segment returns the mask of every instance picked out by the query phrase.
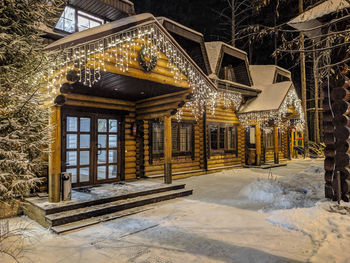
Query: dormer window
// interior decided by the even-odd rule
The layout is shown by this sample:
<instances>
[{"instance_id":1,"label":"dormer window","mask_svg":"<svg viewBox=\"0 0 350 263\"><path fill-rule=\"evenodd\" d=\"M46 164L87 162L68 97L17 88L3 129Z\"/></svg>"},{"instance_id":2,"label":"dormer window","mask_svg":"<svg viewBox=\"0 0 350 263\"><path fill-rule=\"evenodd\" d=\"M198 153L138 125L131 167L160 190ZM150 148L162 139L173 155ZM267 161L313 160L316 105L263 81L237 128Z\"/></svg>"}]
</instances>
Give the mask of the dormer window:
<instances>
[{"instance_id":1,"label":"dormer window","mask_svg":"<svg viewBox=\"0 0 350 263\"><path fill-rule=\"evenodd\" d=\"M72 33L85 30L86 29L95 27L104 24L105 22L104 20L95 16L89 14L85 12L81 11L69 6L66 6L55 28L69 33Z\"/></svg>"},{"instance_id":2,"label":"dormer window","mask_svg":"<svg viewBox=\"0 0 350 263\"><path fill-rule=\"evenodd\" d=\"M290 81L290 78L288 77L277 73L276 79L275 82L276 83L287 81Z\"/></svg>"},{"instance_id":3,"label":"dormer window","mask_svg":"<svg viewBox=\"0 0 350 263\"><path fill-rule=\"evenodd\" d=\"M220 71L219 76L222 80L223 79L231 81L236 81L236 77L234 67L233 69L232 65L229 65L222 67Z\"/></svg>"}]
</instances>

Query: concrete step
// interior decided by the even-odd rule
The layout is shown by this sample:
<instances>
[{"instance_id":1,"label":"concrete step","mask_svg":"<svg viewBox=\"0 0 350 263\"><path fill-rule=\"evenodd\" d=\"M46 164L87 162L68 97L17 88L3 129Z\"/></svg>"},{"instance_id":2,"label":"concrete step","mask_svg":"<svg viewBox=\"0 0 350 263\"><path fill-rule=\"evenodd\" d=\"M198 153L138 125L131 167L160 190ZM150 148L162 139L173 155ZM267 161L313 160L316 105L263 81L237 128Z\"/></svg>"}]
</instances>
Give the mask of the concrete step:
<instances>
[{"instance_id":1,"label":"concrete step","mask_svg":"<svg viewBox=\"0 0 350 263\"><path fill-rule=\"evenodd\" d=\"M77 203L69 204L63 204L59 206L45 209L45 214L48 215L62 212L67 211L74 210L86 207L113 202L115 201L127 199L136 197L140 196L144 196L152 194L170 191L174 190L183 189L185 188L185 184L173 184L175 185L164 186L153 189L146 190L119 195L101 198L98 198L94 200L82 201Z\"/></svg>"},{"instance_id":2,"label":"concrete step","mask_svg":"<svg viewBox=\"0 0 350 263\"><path fill-rule=\"evenodd\" d=\"M105 222L120 218L127 216L133 215L139 213L153 209L152 205L145 206L128 209L123 211L119 211L114 213L109 214L90 218L61 225L52 227L51 228L52 231L57 234L61 234L77 230L94 225Z\"/></svg>"},{"instance_id":3,"label":"concrete step","mask_svg":"<svg viewBox=\"0 0 350 263\"><path fill-rule=\"evenodd\" d=\"M51 227L53 227L70 223L86 219L88 218L100 216L113 213L120 211L142 206L149 204L155 203L180 197L191 195L194 191L192 190L177 189L179 190L172 190L158 193L150 194L143 196L139 196L127 199L114 201L106 203L95 205L62 212L46 215L45 219Z\"/></svg>"}]
</instances>

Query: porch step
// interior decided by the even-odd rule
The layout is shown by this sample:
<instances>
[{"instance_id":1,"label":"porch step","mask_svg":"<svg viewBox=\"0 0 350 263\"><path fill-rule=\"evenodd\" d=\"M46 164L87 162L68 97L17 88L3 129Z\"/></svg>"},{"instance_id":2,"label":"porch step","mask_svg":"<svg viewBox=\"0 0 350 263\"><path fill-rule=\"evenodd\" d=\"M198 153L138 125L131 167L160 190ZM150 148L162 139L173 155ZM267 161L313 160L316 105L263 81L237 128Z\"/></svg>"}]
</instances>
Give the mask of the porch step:
<instances>
[{"instance_id":1,"label":"porch step","mask_svg":"<svg viewBox=\"0 0 350 263\"><path fill-rule=\"evenodd\" d=\"M147 205L151 207L144 206L128 209L124 211L120 211L113 213L96 217L94 217L74 222L61 225L52 227L51 228L52 231L57 234L61 234L76 230L78 230L84 228L101 223L106 222L128 216L147 211L153 209L151 205Z\"/></svg>"},{"instance_id":2,"label":"porch step","mask_svg":"<svg viewBox=\"0 0 350 263\"><path fill-rule=\"evenodd\" d=\"M173 199L179 197L187 196L192 194L193 190L177 189L179 190L172 190L143 196L139 196L127 199L115 201L71 210L52 214L45 215L45 219L51 227L55 227L90 218L114 213L120 211L142 206L163 201Z\"/></svg>"}]
</instances>

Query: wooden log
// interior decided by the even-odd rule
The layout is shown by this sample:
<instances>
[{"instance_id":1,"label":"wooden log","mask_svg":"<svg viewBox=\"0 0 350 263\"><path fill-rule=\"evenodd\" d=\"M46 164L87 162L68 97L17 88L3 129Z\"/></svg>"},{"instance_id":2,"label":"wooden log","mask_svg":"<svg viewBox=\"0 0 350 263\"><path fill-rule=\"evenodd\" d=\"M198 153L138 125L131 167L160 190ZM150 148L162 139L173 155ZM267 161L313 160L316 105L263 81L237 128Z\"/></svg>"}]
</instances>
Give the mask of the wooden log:
<instances>
[{"instance_id":1,"label":"wooden log","mask_svg":"<svg viewBox=\"0 0 350 263\"><path fill-rule=\"evenodd\" d=\"M164 125L164 181L167 185L172 183L172 145L171 126L171 117L169 116L165 116L163 117Z\"/></svg>"},{"instance_id":2,"label":"wooden log","mask_svg":"<svg viewBox=\"0 0 350 263\"><path fill-rule=\"evenodd\" d=\"M345 126L337 126L334 132L335 138L336 136L337 141L345 141L349 138L350 132L350 128L349 128Z\"/></svg>"},{"instance_id":3,"label":"wooden log","mask_svg":"<svg viewBox=\"0 0 350 263\"><path fill-rule=\"evenodd\" d=\"M167 76L162 74L158 72L154 72L146 73L141 69L130 67L129 66L128 71L124 71L120 69L121 68L115 66L115 64L108 62L104 62L104 66L99 62L95 62L91 61L87 63L87 67L91 68L98 67L106 69L107 72L134 77L141 79L149 80L165 84L167 84L179 87L185 88L189 88L189 82L184 80L177 81L172 77Z\"/></svg>"},{"instance_id":4,"label":"wooden log","mask_svg":"<svg viewBox=\"0 0 350 263\"><path fill-rule=\"evenodd\" d=\"M326 157L324 161L324 167L326 171L333 171L335 167L335 158L331 157Z\"/></svg>"},{"instance_id":5,"label":"wooden log","mask_svg":"<svg viewBox=\"0 0 350 263\"><path fill-rule=\"evenodd\" d=\"M63 83L61 86L60 91L60 93L68 93L66 94L73 92L74 88L71 84L67 83Z\"/></svg>"},{"instance_id":6,"label":"wooden log","mask_svg":"<svg viewBox=\"0 0 350 263\"><path fill-rule=\"evenodd\" d=\"M332 182L326 182L325 187L325 197L330 199L334 199L333 198L335 194L332 186Z\"/></svg>"},{"instance_id":7,"label":"wooden log","mask_svg":"<svg viewBox=\"0 0 350 263\"><path fill-rule=\"evenodd\" d=\"M61 106L65 104L66 100L65 96L63 95L58 95L54 100L54 104Z\"/></svg>"},{"instance_id":8,"label":"wooden log","mask_svg":"<svg viewBox=\"0 0 350 263\"><path fill-rule=\"evenodd\" d=\"M338 88L333 88L331 94L331 98L334 100L345 100L345 101L349 100L350 96L350 92L344 88L342 87L336 87Z\"/></svg>"},{"instance_id":9,"label":"wooden log","mask_svg":"<svg viewBox=\"0 0 350 263\"><path fill-rule=\"evenodd\" d=\"M59 181L60 183L61 163L61 108L58 106L53 106L50 110L50 124L53 128L51 131L51 138L49 156L49 202L60 202L60 186Z\"/></svg>"},{"instance_id":10,"label":"wooden log","mask_svg":"<svg viewBox=\"0 0 350 263\"><path fill-rule=\"evenodd\" d=\"M349 161L350 159L348 154L343 152L336 152L335 159L335 164L337 168L338 169L344 167L348 167L349 165Z\"/></svg>"},{"instance_id":11,"label":"wooden log","mask_svg":"<svg viewBox=\"0 0 350 263\"><path fill-rule=\"evenodd\" d=\"M333 172L334 171L326 171L325 174L325 181L329 183L331 183L333 180L333 175L334 177Z\"/></svg>"},{"instance_id":12,"label":"wooden log","mask_svg":"<svg viewBox=\"0 0 350 263\"><path fill-rule=\"evenodd\" d=\"M136 104L134 102L123 100L114 99L110 98L99 97L87 95L75 94L66 94L65 96L69 99L75 100L86 101L92 101L100 103L105 104L117 105L130 106L130 109L134 108Z\"/></svg>"},{"instance_id":13,"label":"wooden log","mask_svg":"<svg viewBox=\"0 0 350 263\"><path fill-rule=\"evenodd\" d=\"M324 141L326 145L331 145L335 144L335 138L333 133L325 133L324 136Z\"/></svg>"},{"instance_id":14,"label":"wooden log","mask_svg":"<svg viewBox=\"0 0 350 263\"><path fill-rule=\"evenodd\" d=\"M349 103L345 101L341 100L337 100L332 103L332 110L334 114L334 115L338 115L347 114L349 107Z\"/></svg>"},{"instance_id":15,"label":"wooden log","mask_svg":"<svg viewBox=\"0 0 350 263\"><path fill-rule=\"evenodd\" d=\"M350 118L348 116L342 115L337 115L339 116L335 116L333 120L333 125L336 126L346 126L350 127Z\"/></svg>"},{"instance_id":16,"label":"wooden log","mask_svg":"<svg viewBox=\"0 0 350 263\"><path fill-rule=\"evenodd\" d=\"M347 141L336 141L335 145L335 149L337 152L341 152L345 153L349 151L349 142Z\"/></svg>"},{"instance_id":17,"label":"wooden log","mask_svg":"<svg viewBox=\"0 0 350 263\"><path fill-rule=\"evenodd\" d=\"M74 70L72 70L68 72L66 76L66 78L69 82L73 82L74 83L78 81L79 81L80 77L78 75L78 71Z\"/></svg>"},{"instance_id":18,"label":"wooden log","mask_svg":"<svg viewBox=\"0 0 350 263\"><path fill-rule=\"evenodd\" d=\"M324 153L325 157L334 157L335 155L335 145L327 145L324 150Z\"/></svg>"},{"instance_id":19,"label":"wooden log","mask_svg":"<svg viewBox=\"0 0 350 263\"><path fill-rule=\"evenodd\" d=\"M323 121L326 122L332 122L333 120L333 114L332 116L331 112L324 112L323 115Z\"/></svg>"}]
</instances>

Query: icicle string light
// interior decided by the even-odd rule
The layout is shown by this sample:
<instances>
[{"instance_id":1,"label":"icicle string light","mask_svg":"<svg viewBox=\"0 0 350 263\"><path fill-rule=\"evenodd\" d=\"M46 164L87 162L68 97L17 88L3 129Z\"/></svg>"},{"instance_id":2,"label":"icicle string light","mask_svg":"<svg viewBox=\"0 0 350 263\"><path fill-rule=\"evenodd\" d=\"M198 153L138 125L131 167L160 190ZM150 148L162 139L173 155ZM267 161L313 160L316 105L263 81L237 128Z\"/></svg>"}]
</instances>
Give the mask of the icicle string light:
<instances>
[{"instance_id":1,"label":"icicle string light","mask_svg":"<svg viewBox=\"0 0 350 263\"><path fill-rule=\"evenodd\" d=\"M261 128L262 129L268 131L270 128L270 124L272 120L275 126L276 124L282 131L292 124L298 127L304 127L305 123L304 122L304 114L301 102L296 93L294 89L290 89L287 94L279 109L275 110L258 112L242 113L237 115L240 121L242 126L246 128L253 124L259 123ZM298 116L292 120L284 120L287 116L289 107L293 106L295 111L298 113Z\"/></svg>"},{"instance_id":2,"label":"icicle string light","mask_svg":"<svg viewBox=\"0 0 350 263\"><path fill-rule=\"evenodd\" d=\"M64 78L67 73L72 70L77 70L79 77L79 81L90 88L101 79L101 72L106 70L106 64L114 61L114 66L122 72L127 72L132 61L136 61L135 55L136 45L145 46L149 55L160 57L163 53L168 59L167 65L172 74L175 83L187 80L192 91L192 99L187 103L187 107L191 107L197 117L202 116L204 109L205 101L209 99L217 97L217 92L211 83L203 77L201 72L191 63L183 53L155 23L134 28L82 44L71 47L58 51L61 55L55 59L56 63L54 66L55 70L61 70L60 74L53 78L49 85L54 92L56 85L62 82L58 79ZM228 105L232 104L237 105L238 101L237 96L225 95L224 99ZM235 100L231 102L229 101L231 97Z\"/></svg>"}]
</instances>

